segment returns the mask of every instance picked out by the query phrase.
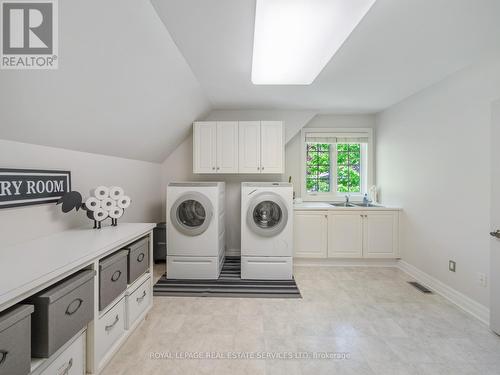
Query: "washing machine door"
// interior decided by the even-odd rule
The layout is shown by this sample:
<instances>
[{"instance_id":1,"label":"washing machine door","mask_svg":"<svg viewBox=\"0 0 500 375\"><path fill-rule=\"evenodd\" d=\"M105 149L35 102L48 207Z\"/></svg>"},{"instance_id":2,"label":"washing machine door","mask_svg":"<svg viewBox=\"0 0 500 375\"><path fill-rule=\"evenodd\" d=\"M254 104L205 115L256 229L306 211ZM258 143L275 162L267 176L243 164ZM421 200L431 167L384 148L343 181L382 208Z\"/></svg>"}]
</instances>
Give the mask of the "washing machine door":
<instances>
[{"instance_id":1,"label":"washing machine door","mask_svg":"<svg viewBox=\"0 0 500 375\"><path fill-rule=\"evenodd\" d=\"M247 224L250 230L256 234L263 237L274 237L281 233L286 226L289 214L287 207L283 199L277 194L270 192L264 192L255 196L250 202L247 212Z\"/></svg>"},{"instance_id":2,"label":"washing machine door","mask_svg":"<svg viewBox=\"0 0 500 375\"><path fill-rule=\"evenodd\" d=\"M205 232L210 224L213 216L213 206L209 199L203 194L196 192L187 192L177 199L170 209L170 217L172 225L181 233L190 236L197 236Z\"/></svg>"}]
</instances>

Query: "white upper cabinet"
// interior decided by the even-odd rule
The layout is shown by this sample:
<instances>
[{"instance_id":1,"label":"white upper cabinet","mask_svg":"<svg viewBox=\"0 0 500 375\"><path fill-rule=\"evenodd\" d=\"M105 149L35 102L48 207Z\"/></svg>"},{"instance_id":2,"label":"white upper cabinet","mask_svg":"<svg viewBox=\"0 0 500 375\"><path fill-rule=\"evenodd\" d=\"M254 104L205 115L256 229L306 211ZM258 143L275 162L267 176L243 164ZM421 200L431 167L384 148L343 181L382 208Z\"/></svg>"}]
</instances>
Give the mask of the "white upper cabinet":
<instances>
[{"instance_id":1,"label":"white upper cabinet","mask_svg":"<svg viewBox=\"0 0 500 375\"><path fill-rule=\"evenodd\" d=\"M238 173L238 121L231 122L198 122L194 123L193 138L193 173Z\"/></svg>"},{"instance_id":2,"label":"white upper cabinet","mask_svg":"<svg viewBox=\"0 0 500 375\"><path fill-rule=\"evenodd\" d=\"M217 173L238 173L239 164L238 163L238 144L239 140L238 135L238 122L217 122L217 160L216 167Z\"/></svg>"},{"instance_id":3,"label":"white upper cabinet","mask_svg":"<svg viewBox=\"0 0 500 375\"><path fill-rule=\"evenodd\" d=\"M217 140L217 124L214 122L195 122L193 128L193 173L216 173L216 162L217 154L216 150Z\"/></svg>"},{"instance_id":4,"label":"white upper cabinet","mask_svg":"<svg viewBox=\"0 0 500 375\"><path fill-rule=\"evenodd\" d=\"M283 173L284 148L283 141L283 127L281 121L261 121L261 173Z\"/></svg>"},{"instance_id":5,"label":"white upper cabinet","mask_svg":"<svg viewBox=\"0 0 500 375\"><path fill-rule=\"evenodd\" d=\"M193 173L234 173L251 174L260 173L279 174L284 172L284 148L283 125L282 121L235 121L213 122L194 122L193 141Z\"/></svg>"},{"instance_id":6,"label":"white upper cabinet","mask_svg":"<svg viewBox=\"0 0 500 375\"><path fill-rule=\"evenodd\" d=\"M239 173L261 173L261 121L239 121Z\"/></svg>"}]
</instances>

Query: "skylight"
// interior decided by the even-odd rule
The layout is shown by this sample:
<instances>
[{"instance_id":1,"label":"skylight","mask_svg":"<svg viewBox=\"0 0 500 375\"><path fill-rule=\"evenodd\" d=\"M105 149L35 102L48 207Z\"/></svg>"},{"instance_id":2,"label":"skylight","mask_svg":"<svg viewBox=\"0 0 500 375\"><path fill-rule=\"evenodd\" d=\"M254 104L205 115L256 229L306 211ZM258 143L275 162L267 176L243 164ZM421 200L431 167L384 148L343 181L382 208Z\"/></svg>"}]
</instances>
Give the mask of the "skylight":
<instances>
[{"instance_id":1,"label":"skylight","mask_svg":"<svg viewBox=\"0 0 500 375\"><path fill-rule=\"evenodd\" d=\"M312 83L321 71L339 49L369 10L376 0L257 0L255 24L252 69L252 83L262 85L307 85Z\"/></svg>"}]
</instances>

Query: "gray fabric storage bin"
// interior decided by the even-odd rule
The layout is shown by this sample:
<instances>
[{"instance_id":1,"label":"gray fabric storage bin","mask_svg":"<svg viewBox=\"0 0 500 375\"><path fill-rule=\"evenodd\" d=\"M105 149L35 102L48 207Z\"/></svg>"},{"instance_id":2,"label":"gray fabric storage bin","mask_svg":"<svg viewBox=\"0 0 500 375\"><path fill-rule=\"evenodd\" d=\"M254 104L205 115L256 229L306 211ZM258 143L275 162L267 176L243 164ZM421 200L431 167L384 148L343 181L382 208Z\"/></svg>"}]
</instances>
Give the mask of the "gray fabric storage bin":
<instances>
[{"instance_id":1,"label":"gray fabric storage bin","mask_svg":"<svg viewBox=\"0 0 500 375\"><path fill-rule=\"evenodd\" d=\"M93 320L94 310L94 270L84 270L76 273L59 283L28 299L35 307L35 311L32 316L31 345L32 357L47 358L53 354L89 323Z\"/></svg>"},{"instance_id":2,"label":"gray fabric storage bin","mask_svg":"<svg viewBox=\"0 0 500 375\"><path fill-rule=\"evenodd\" d=\"M127 260L128 250L121 250L106 258L101 260L99 263L100 272L99 283L99 309L100 311L104 309L112 302L123 292L127 289Z\"/></svg>"},{"instance_id":3,"label":"gray fabric storage bin","mask_svg":"<svg viewBox=\"0 0 500 375\"><path fill-rule=\"evenodd\" d=\"M34 310L33 305L19 305L0 313L0 375L26 375L30 373L31 368L30 327L31 323L30 316Z\"/></svg>"},{"instance_id":4,"label":"gray fabric storage bin","mask_svg":"<svg viewBox=\"0 0 500 375\"><path fill-rule=\"evenodd\" d=\"M125 247L126 250L128 250L128 284L131 284L144 273L149 267L149 238L143 238Z\"/></svg>"}]
</instances>

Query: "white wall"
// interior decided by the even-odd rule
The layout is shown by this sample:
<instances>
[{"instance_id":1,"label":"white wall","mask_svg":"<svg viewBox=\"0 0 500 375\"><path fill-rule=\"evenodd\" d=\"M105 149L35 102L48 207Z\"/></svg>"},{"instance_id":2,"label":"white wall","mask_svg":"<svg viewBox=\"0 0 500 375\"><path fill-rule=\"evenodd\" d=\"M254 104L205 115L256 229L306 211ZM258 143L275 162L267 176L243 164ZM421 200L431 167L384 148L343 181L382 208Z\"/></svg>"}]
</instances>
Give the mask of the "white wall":
<instances>
[{"instance_id":1,"label":"white wall","mask_svg":"<svg viewBox=\"0 0 500 375\"><path fill-rule=\"evenodd\" d=\"M244 175L196 175L192 173L192 134L164 161L162 168L162 185L163 197L166 197L166 188L169 182L178 181L226 181L226 203L227 207L226 230L227 248L233 250L240 250L241 214L240 203L241 199L240 188L241 182L258 181L287 181L290 175L295 186L299 182L300 174L300 146L298 141L300 137L294 136L286 146L285 157L285 174L261 175L256 174ZM299 131L302 126L327 127L373 127L375 120L374 115L318 115L309 121L314 115L299 111L224 111L213 111L206 119L211 120L233 120L284 119L287 128L292 120L292 129L296 129L301 124ZM165 205L165 198L163 198L163 218L166 218Z\"/></svg>"},{"instance_id":2,"label":"white wall","mask_svg":"<svg viewBox=\"0 0 500 375\"><path fill-rule=\"evenodd\" d=\"M163 220L166 216L166 189L169 182L180 181L226 181L226 245L228 250L235 251L239 251L240 247L241 231L241 182L270 181L283 181L285 177L279 174L261 175L256 174L244 175L239 174L235 175L201 175L192 173L193 167L192 134L166 159L162 166L162 173L163 211Z\"/></svg>"},{"instance_id":3,"label":"white wall","mask_svg":"<svg viewBox=\"0 0 500 375\"><path fill-rule=\"evenodd\" d=\"M244 175L196 175L192 173L193 166L192 132L165 161L162 166L162 192L163 220L166 216L166 188L169 182L178 181L226 181L226 239L227 249L235 251L240 249L241 216L240 204L241 200L241 182L266 181L285 181L288 175L275 174L269 175L260 175L256 174ZM252 120L283 120L285 125L285 133L289 138L303 127L315 115L314 111L265 110L214 110L204 119L209 121Z\"/></svg>"},{"instance_id":4,"label":"white wall","mask_svg":"<svg viewBox=\"0 0 500 375\"><path fill-rule=\"evenodd\" d=\"M157 222L161 216L160 188L161 184L161 165L159 164L61 149L0 140L0 168L21 168L70 170L72 179L72 189L88 196L91 189L99 185L111 186L116 185L123 187L132 200L130 208L126 210L122 220L129 222ZM46 204L14 208L0 209L0 237L2 241L2 247L36 238L78 226L86 225L91 229L92 223L86 216L84 211L72 212L63 215L61 207L54 204Z\"/></svg>"},{"instance_id":5,"label":"white wall","mask_svg":"<svg viewBox=\"0 0 500 375\"><path fill-rule=\"evenodd\" d=\"M488 274L489 265L490 175L490 150L489 135L492 101L500 96L500 57L472 66L413 96L378 115L377 120L377 155L376 159L377 179L383 203L402 206L404 210L401 220L401 247L402 259L487 307L489 302L488 289L480 286L478 282L478 272ZM450 259L457 261L457 273L448 272L448 263Z\"/></svg>"},{"instance_id":6,"label":"white wall","mask_svg":"<svg viewBox=\"0 0 500 375\"><path fill-rule=\"evenodd\" d=\"M345 115L326 114L315 116L312 120L307 123L306 127L311 128L374 128L375 124L375 115L371 114ZM302 144L300 135L300 131L290 140L286 146L286 165L285 176L292 176L292 182L294 186L294 190L297 197L301 197L301 150Z\"/></svg>"}]
</instances>

